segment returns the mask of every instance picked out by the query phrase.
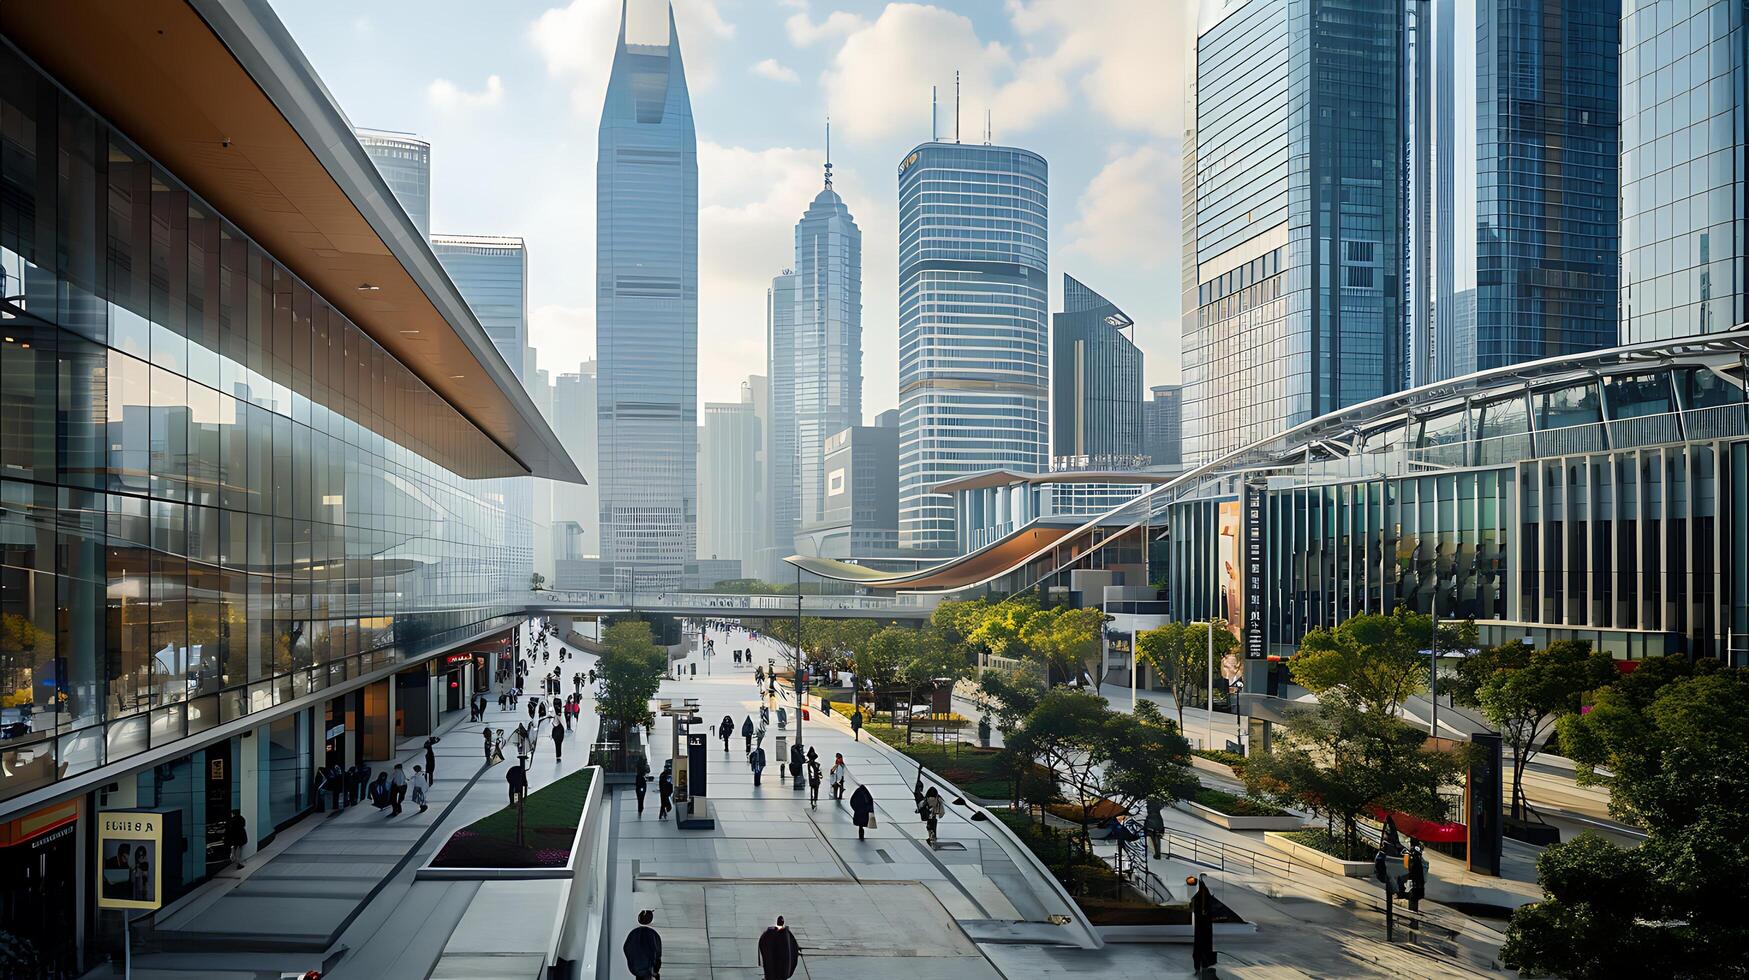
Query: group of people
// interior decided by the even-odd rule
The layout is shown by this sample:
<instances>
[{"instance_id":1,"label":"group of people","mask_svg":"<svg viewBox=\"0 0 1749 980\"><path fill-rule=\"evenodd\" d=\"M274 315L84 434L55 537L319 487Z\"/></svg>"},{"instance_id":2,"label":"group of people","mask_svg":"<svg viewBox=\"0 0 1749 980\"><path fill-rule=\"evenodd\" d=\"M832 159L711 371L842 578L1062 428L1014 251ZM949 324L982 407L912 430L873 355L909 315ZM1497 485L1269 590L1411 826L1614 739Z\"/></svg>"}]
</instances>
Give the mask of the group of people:
<instances>
[{"instance_id":1,"label":"group of people","mask_svg":"<svg viewBox=\"0 0 1749 980\"><path fill-rule=\"evenodd\" d=\"M800 966L801 948L792 929L787 926L784 916L778 915L774 924L763 931L757 941L757 959L763 980L789 980ZM660 935L653 927L654 910L641 910L638 915L638 926L630 931L622 947L628 970L637 980L658 980L662 961L663 946Z\"/></svg>"}]
</instances>

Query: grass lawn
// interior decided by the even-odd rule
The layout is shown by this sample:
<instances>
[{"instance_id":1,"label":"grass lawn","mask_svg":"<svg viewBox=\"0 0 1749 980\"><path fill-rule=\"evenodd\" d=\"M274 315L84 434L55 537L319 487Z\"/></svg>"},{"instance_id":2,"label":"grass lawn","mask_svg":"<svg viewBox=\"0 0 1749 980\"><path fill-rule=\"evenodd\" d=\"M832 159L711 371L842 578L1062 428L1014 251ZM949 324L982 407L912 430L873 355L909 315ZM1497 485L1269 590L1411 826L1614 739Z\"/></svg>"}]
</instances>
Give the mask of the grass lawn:
<instances>
[{"instance_id":1,"label":"grass lawn","mask_svg":"<svg viewBox=\"0 0 1749 980\"><path fill-rule=\"evenodd\" d=\"M525 847L515 844L516 812L508 806L476 821L453 835L432 862L435 867L562 867L569 862L571 848L589 791L594 770L585 768L527 795L524 805Z\"/></svg>"},{"instance_id":2,"label":"grass lawn","mask_svg":"<svg viewBox=\"0 0 1749 980\"><path fill-rule=\"evenodd\" d=\"M1264 801L1223 791L1218 789L1203 787L1196 792L1193 798L1195 802L1229 816L1252 817L1265 817L1286 816L1287 812Z\"/></svg>"}]
</instances>

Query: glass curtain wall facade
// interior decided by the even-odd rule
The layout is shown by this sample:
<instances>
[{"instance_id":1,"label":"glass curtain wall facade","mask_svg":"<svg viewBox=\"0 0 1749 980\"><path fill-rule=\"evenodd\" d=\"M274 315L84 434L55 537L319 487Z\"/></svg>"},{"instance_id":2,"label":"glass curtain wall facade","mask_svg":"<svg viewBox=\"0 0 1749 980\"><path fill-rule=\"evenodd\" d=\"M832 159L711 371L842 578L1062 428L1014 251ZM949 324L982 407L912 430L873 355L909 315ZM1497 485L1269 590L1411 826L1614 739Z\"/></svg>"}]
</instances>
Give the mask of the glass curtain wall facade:
<instances>
[{"instance_id":1,"label":"glass curtain wall facade","mask_svg":"<svg viewBox=\"0 0 1749 980\"><path fill-rule=\"evenodd\" d=\"M826 183L795 228L794 411L800 495L799 520L803 525L820 520L825 503L823 444L832 435L862 422L861 326L861 234L845 203L831 187L829 173Z\"/></svg>"},{"instance_id":2,"label":"glass curtain wall facade","mask_svg":"<svg viewBox=\"0 0 1749 980\"><path fill-rule=\"evenodd\" d=\"M1183 463L1182 431L1182 388L1176 385L1162 385L1151 388L1152 398L1145 407L1146 450L1152 466L1177 466Z\"/></svg>"},{"instance_id":3,"label":"glass curtain wall facade","mask_svg":"<svg viewBox=\"0 0 1749 980\"><path fill-rule=\"evenodd\" d=\"M1040 155L1013 147L931 142L916 147L899 168L899 262L900 542L902 548L950 551L956 543L953 497L929 491L944 482L993 468L1042 471L1048 449L1048 168Z\"/></svg>"},{"instance_id":4,"label":"glass curtain wall facade","mask_svg":"<svg viewBox=\"0 0 1749 980\"><path fill-rule=\"evenodd\" d=\"M354 133L394 196L422 236L430 239L430 153L430 144L407 134L361 129Z\"/></svg>"},{"instance_id":5,"label":"glass curtain wall facade","mask_svg":"<svg viewBox=\"0 0 1749 980\"><path fill-rule=\"evenodd\" d=\"M769 545L778 560L792 554L800 527L799 457L797 452L796 301L799 277L790 269L773 278L767 297L767 341L769 380L768 431L766 435L767 505L770 512Z\"/></svg>"},{"instance_id":6,"label":"glass curtain wall facade","mask_svg":"<svg viewBox=\"0 0 1749 980\"><path fill-rule=\"evenodd\" d=\"M1411 384L1418 385L1524 361L1613 346L1617 335L1618 245L1619 1L1608 0L1425 0L1414 5L1410 46L1415 106L1409 130L1414 181L1411 228Z\"/></svg>"},{"instance_id":7,"label":"glass curtain wall facade","mask_svg":"<svg viewBox=\"0 0 1749 980\"><path fill-rule=\"evenodd\" d=\"M699 558L747 561L756 555L762 522L757 510L761 482L758 463L761 442L759 427L751 400L735 403L705 403L704 424L700 431L700 529Z\"/></svg>"},{"instance_id":8,"label":"glass curtain wall facade","mask_svg":"<svg viewBox=\"0 0 1749 980\"><path fill-rule=\"evenodd\" d=\"M1622 0L1620 7L1621 215L1620 342L1634 343L1729 330L1749 317L1744 305L1746 245L1744 191L1746 122L1745 7L1735 0L1683 3Z\"/></svg>"},{"instance_id":9,"label":"glass curtain wall facade","mask_svg":"<svg viewBox=\"0 0 1749 980\"><path fill-rule=\"evenodd\" d=\"M466 300L502 358L519 379L524 378L527 366L525 354L528 348L527 288L527 249L521 237L431 235L432 250L453 282Z\"/></svg>"},{"instance_id":10,"label":"glass curtain wall facade","mask_svg":"<svg viewBox=\"0 0 1749 980\"><path fill-rule=\"evenodd\" d=\"M666 44L627 44L623 17L599 127L597 226L597 328L601 554L626 584L678 585L685 563L695 556L697 531L697 251L698 178L696 140L677 32L670 7Z\"/></svg>"},{"instance_id":11,"label":"glass curtain wall facade","mask_svg":"<svg viewBox=\"0 0 1749 980\"><path fill-rule=\"evenodd\" d=\"M1185 451L1190 462L1203 462L1314 417L1400 389L1404 377L1403 226L1406 214L1403 42L1404 6L1393 0L1250 0L1205 11L1196 42L1194 123L1195 153L1187 156L1186 180L1195 186L1195 235L1186 262L1197 270L1195 313L1185 344Z\"/></svg>"},{"instance_id":12,"label":"glass curtain wall facade","mask_svg":"<svg viewBox=\"0 0 1749 980\"><path fill-rule=\"evenodd\" d=\"M1053 469L1125 469L1140 466L1145 452L1142 391L1142 352L1121 330L1134 322L1111 302L1067 274L1063 278L1063 311L1054 315L1052 330L1052 387Z\"/></svg>"},{"instance_id":13,"label":"glass curtain wall facade","mask_svg":"<svg viewBox=\"0 0 1749 980\"><path fill-rule=\"evenodd\" d=\"M0 46L0 272L5 327L0 352L0 614L0 682L6 694L0 803L248 716L271 718L276 707L509 621L521 589L498 559L510 519L501 503L433 460L451 460L461 469L503 460L502 450L333 307L122 135L58 88L8 46Z\"/></svg>"}]
</instances>

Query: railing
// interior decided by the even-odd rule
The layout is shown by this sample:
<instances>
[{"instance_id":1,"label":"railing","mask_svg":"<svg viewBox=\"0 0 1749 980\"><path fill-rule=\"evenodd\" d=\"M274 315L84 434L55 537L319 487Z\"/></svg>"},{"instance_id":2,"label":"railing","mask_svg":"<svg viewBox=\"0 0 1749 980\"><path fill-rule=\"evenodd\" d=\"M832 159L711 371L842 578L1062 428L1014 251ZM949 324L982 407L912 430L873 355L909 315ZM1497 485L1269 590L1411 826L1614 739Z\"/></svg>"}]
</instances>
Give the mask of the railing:
<instances>
[{"instance_id":1,"label":"railing","mask_svg":"<svg viewBox=\"0 0 1749 980\"><path fill-rule=\"evenodd\" d=\"M1223 872L1242 872L1250 874L1273 874L1291 878L1293 862L1285 853L1279 854L1240 847L1233 847L1214 841L1179 832L1166 831L1161 845L1167 855L1211 867Z\"/></svg>"},{"instance_id":2,"label":"railing","mask_svg":"<svg viewBox=\"0 0 1749 980\"><path fill-rule=\"evenodd\" d=\"M555 591L548 590L531 594L538 597L530 602L535 605L573 605L676 608L740 612L751 610L792 613L796 610L797 602L795 595L752 594L627 590L583 590ZM934 609L940 600L939 595L902 593L888 596L838 595L802 596L802 612L841 611L889 611L926 612Z\"/></svg>"},{"instance_id":3,"label":"railing","mask_svg":"<svg viewBox=\"0 0 1749 980\"><path fill-rule=\"evenodd\" d=\"M1680 442L1684 439L1701 440L1730 438L1749 434L1749 412L1743 404L1727 404L1683 411L1622 418L1530 432L1510 433L1485 438L1405 448L1405 459L1412 465L1440 468L1507 465L1526 459L1576 455Z\"/></svg>"}]
</instances>

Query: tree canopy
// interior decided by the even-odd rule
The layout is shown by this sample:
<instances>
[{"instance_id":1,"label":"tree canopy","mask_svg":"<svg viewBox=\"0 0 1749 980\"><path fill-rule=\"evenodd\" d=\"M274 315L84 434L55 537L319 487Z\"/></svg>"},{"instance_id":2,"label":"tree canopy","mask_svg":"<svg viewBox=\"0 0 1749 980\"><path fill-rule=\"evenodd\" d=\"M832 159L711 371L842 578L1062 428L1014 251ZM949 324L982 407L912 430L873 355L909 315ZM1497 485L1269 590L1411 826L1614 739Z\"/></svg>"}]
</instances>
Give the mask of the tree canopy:
<instances>
[{"instance_id":1,"label":"tree canopy","mask_svg":"<svg viewBox=\"0 0 1749 980\"><path fill-rule=\"evenodd\" d=\"M1352 617L1333 628L1316 628L1305 634L1299 650L1288 662L1293 681L1318 694L1340 687L1346 689L1365 708L1395 717L1406 698L1428 690L1433 631L1431 618L1401 607L1392 614L1369 614ZM1473 622L1447 622L1440 625L1440 650L1468 649L1475 646L1476 629Z\"/></svg>"}]
</instances>

